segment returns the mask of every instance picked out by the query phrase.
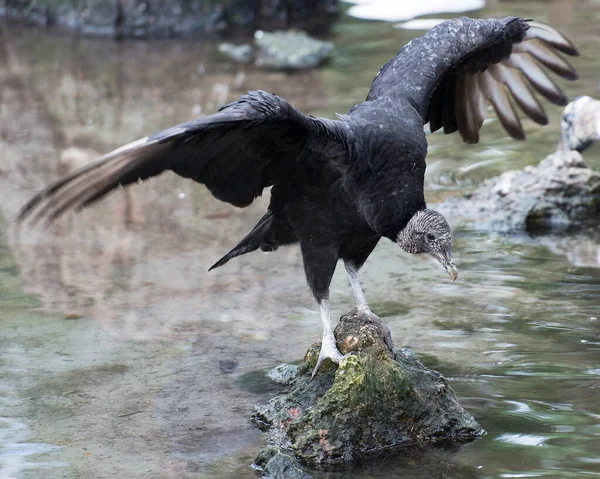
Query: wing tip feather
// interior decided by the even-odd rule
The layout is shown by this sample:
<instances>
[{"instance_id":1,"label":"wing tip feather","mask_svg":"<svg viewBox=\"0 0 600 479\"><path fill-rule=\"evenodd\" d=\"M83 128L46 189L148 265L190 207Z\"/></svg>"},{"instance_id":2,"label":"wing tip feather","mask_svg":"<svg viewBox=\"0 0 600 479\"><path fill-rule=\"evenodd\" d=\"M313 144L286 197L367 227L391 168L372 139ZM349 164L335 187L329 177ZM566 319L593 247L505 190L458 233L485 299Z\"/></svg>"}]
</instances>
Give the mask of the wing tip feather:
<instances>
[{"instance_id":1,"label":"wing tip feather","mask_svg":"<svg viewBox=\"0 0 600 479\"><path fill-rule=\"evenodd\" d=\"M526 21L530 27L526 33L525 38L538 38L545 42L554 48L561 52L574 57L580 56L580 52L574 44L555 28L548 24L531 19L527 19Z\"/></svg>"}]
</instances>

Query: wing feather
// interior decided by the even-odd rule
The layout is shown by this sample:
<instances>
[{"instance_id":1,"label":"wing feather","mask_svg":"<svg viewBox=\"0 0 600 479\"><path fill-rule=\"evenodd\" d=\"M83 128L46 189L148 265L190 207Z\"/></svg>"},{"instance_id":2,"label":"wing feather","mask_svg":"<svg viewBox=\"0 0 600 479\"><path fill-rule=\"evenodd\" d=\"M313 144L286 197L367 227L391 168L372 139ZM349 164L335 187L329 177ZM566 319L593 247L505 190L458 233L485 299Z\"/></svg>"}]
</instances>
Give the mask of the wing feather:
<instances>
[{"instance_id":1,"label":"wing feather","mask_svg":"<svg viewBox=\"0 0 600 479\"><path fill-rule=\"evenodd\" d=\"M479 76L482 74L476 74L471 76L473 80L472 83L472 90L469 98L474 117L474 129L479 131L486 117L488 105L479 85Z\"/></svg>"},{"instance_id":2,"label":"wing feather","mask_svg":"<svg viewBox=\"0 0 600 479\"><path fill-rule=\"evenodd\" d=\"M479 141L478 132L482 125L488 103L492 105L504 128L514 138L520 140L525 138L521 122L513 105L513 100L527 116L542 125L548 124L548 116L533 92L536 91L553 103L562 106L568 104L568 98L543 69L542 66L568 80L574 80L578 78L577 72L558 52L577 56L577 51L572 43L552 27L538 22L529 21L525 24L528 28L522 37L509 46L502 56L498 53L507 45L497 44L483 49L465 60L455 68L453 73L447 75L440 80L440 89L447 92L451 76L457 76L463 79L456 87L456 115L466 115L461 119L457 119L458 130L465 143L475 143ZM437 108L436 104L431 103L430 108ZM431 110L428 115L435 117ZM462 101L467 106L458 105Z\"/></svg>"},{"instance_id":3,"label":"wing feather","mask_svg":"<svg viewBox=\"0 0 600 479\"><path fill-rule=\"evenodd\" d=\"M534 88L551 102L560 106L565 106L568 102L568 98L553 81L549 78L539 66L534 58L525 54L514 53L505 63L506 66L517 69L524 75Z\"/></svg>"},{"instance_id":4,"label":"wing feather","mask_svg":"<svg viewBox=\"0 0 600 479\"><path fill-rule=\"evenodd\" d=\"M455 107L457 127L463 137L468 143L473 133L471 126L472 122L470 122L471 112L469 107L467 85L467 81L468 75L463 71L459 71L457 75L456 88Z\"/></svg>"},{"instance_id":5,"label":"wing feather","mask_svg":"<svg viewBox=\"0 0 600 479\"><path fill-rule=\"evenodd\" d=\"M446 95L446 83L442 83L435 90L432 95L431 102L432 107L430 111L430 115L429 119L430 127L431 131L434 132L443 127L444 123L443 121L444 103Z\"/></svg>"},{"instance_id":6,"label":"wing feather","mask_svg":"<svg viewBox=\"0 0 600 479\"><path fill-rule=\"evenodd\" d=\"M456 103L458 75L451 75L446 86L443 102L443 116L444 134L450 134L458 130L458 126L457 121L458 117L456 110Z\"/></svg>"},{"instance_id":7,"label":"wing feather","mask_svg":"<svg viewBox=\"0 0 600 479\"><path fill-rule=\"evenodd\" d=\"M564 36L557 30L550 25L532 20L528 20L529 29L525 34L525 40L537 38L543 41L554 49L571 56L578 56L579 52L573 43Z\"/></svg>"},{"instance_id":8,"label":"wing feather","mask_svg":"<svg viewBox=\"0 0 600 479\"><path fill-rule=\"evenodd\" d=\"M527 84L525 79L518 70L511 69L502 64L490 65L489 71L497 82L505 84L511 93L516 102L519 106L528 116L541 125L546 125L550 122L543 108Z\"/></svg>"},{"instance_id":9,"label":"wing feather","mask_svg":"<svg viewBox=\"0 0 600 479\"><path fill-rule=\"evenodd\" d=\"M33 223L41 220L52 221L69 210L83 208L102 198L113 189L158 175L167 170L206 185L217 198L241 207L248 205L294 161L300 157L305 148L323 152L324 159L333 149L341 155L348 146L347 130L341 121L326 120L303 115L278 96L259 91L249 93L236 102L226 105L218 113L182 124L128 144L61 178L36 195L23 206L17 218L18 223L28 219Z\"/></svg>"},{"instance_id":10,"label":"wing feather","mask_svg":"<svg viewBox=\"0 0 600 479\"><path fill-rule=\"evenodd\" d=\"M539 22L512 17L482 20L462 17L439 24L422 37L409 42L396 57L384 65L372 85L367 100L373 100L384 97L404 97L430 126L431 132L443 127L446 134L457 130L466 142L473 143L479 140L479 132L484 120L488 103L492 104L507 132L516 139L524 139L523 127L513 105L513 101L530 117L539 124L548 124L548 117L533 92L537 92L553 103L564 107L568 101L567 97L547 74L546 69L568 80L577 79L577 72L560 54L579 55L575 46L554 28Z\"/></svg>"},{"instance_id":11,"label":"wing feather","mask_svg":"<svg viewBox=\"0 0 600 479\"><path fill-rule=\"evenodd\" d=\"M492 75L488 71L478 76L478 84L484 96L492 105L496 113L505 129L513 138L521 140L525 138L521 123L510 100L507 92L504 86L495 81Z\"/></svg>"},{"instance_id":12,"label":"wing feather","mask_svg":"<svg viewBox=\"0 0 600 479\"><path fill-rule=\"evenodd\" d=\"M487 104L478 83L479 74L464 74L465 101L466 119L464 128L459 128L463 140L468 143L477 143L479 138L478 132L485 118Z\"/></svg>"},{"instance_id":13,"label":"wing feather","mask_svg":"<svg viewBox=\"0 0 600 479\"><path fill-rule=\"evenodd\" d=\"M568 80L574 80L578 79L578 75L575 69L562 57L557 53L543 43L540 39L535 38L533 39L524 41L513 46L512 53L522 53L529 54L548 69Z\"/></svg>"}]
</instances>

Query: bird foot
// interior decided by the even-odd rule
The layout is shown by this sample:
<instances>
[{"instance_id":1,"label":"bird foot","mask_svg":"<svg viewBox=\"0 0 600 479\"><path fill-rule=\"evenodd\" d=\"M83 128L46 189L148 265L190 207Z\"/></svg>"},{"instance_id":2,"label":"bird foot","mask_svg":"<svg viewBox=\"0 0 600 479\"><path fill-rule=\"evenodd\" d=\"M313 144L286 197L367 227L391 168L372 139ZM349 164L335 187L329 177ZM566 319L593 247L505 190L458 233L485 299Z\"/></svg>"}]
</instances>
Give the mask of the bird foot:
<instances>
[{"instance_id":1,"label":"bird foot","mask_svg":"<svg viewBox=\"0 0 600 479\"><path fill-rule=\"evenodd\" d=\"M390 330L385 325L382 321L381 318L371 311L368 307L363 307L357 306L349 312L349 315L357 315L361 316L371 323L376 324L378 328L382 331L386 344L392 352L395 348L391 334Z\"/></svg>"},{"instance_id":2,"label":"bird foot","mask_svg":"<svg viewBox=\"0 0 600 479\"><path fill-rule=\"evenodd\" d=\"M351 315L358 315L363 316L367 318L373 318L373 317L377 318L377 315L376 315L372 312L368 306L366 307L355 306L349 313Z\"/></svg>"},{"instance_id":3,"label":"bird foot","mask_svg":"<svg viewBox=\"0 0 600 479\"><path fill-rule=\"evenodd\" d=\"M319 355L315 368L314 368L311 376L311 380L314 378L324 360L329 359L335 363L339 364L341 360L348 356L348 355L345 356L340 353L336 346L335 339L332 334L330 338L328 337L324 338L322 343Z\"/></svg>"}]
</instances>

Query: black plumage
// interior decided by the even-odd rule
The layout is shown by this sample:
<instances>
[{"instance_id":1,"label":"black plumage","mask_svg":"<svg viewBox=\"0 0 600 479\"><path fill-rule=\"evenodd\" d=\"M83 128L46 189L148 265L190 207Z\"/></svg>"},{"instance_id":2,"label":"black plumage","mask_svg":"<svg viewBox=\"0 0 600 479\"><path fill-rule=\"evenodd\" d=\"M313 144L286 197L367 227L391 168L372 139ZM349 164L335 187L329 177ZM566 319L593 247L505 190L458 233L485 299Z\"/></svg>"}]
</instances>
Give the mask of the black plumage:
<instances>
[{"instance_id":1,"label":"black plumage","mask_svg":"<svg viewBox=\"0 0 600 479\"><path fill-rule=\"evenodd\" d=\"M428 121L432 131L443 128L446 134L458 131L466 142L476 142L490 102L510 136L521 140L525 137L511 97L528 116L544 125L548 119L533 92L537 91L554 103L566 104L566 97L545 74L540 65L568 79L576 79L576 72L560 54L577 55L576 47L550 26L513 17L484 20L461 18L442 23L423 36L410 42L376 75L366 100L335 121L301 114L279 96L260 91L251 92L212 115L184 123L125 146L64 177L31 199L22 209L17 220L53 220L65 212L90 205L115 188L154 176L168 170L206 185L215 197L240 207L248 205L268 187L272 186L269 209L255 227L237 246L212 267L219 267L234 257L259 249L270 251L294 242L300 244L308 283L322 310L323 340L319 364L326 356L337 362L343 358L336 347L329 320L328 297L330 281L339 258L345 262L358 309L369 311L355 274L383 236L390 239L412 254L426 252L437 258L455 279L450 228L442 216L426 207L423 188L427 143L423 127Z\"/></svg>"}]
</instances>

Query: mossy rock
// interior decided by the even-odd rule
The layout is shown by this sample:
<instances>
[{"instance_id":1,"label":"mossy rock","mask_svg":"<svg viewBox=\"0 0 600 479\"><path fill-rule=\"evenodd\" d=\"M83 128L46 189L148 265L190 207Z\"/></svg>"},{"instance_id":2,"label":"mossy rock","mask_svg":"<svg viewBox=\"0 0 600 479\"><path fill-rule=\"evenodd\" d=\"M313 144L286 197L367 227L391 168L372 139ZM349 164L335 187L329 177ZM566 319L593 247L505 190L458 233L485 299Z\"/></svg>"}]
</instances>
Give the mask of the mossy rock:
<instances>
[{"instance_id":1,"label":"mossy rock","mask_svg":"<svg viewBox=\"0 0 600 479\"><path fill-rule=\"evenodd\" d=\"M389 331L376 316L351 313L342 317L335 331L338 347L342 354L353 353L344 358L339 365L325 364L311 382L310 375L318 356L319 344L311 346L296 376L287 379L285 389L267 404L255 408L253 419L261 428L272 432L269 448L278 447L289 457L293 456L308 464L338 464L353 461L368 454L396 446L421 443L443 439L471 439L481 435L482 429L470 414L459 404L453 391L441 374L425 367L411 354L394 350Z\"/></svg>"}]
</instances>

